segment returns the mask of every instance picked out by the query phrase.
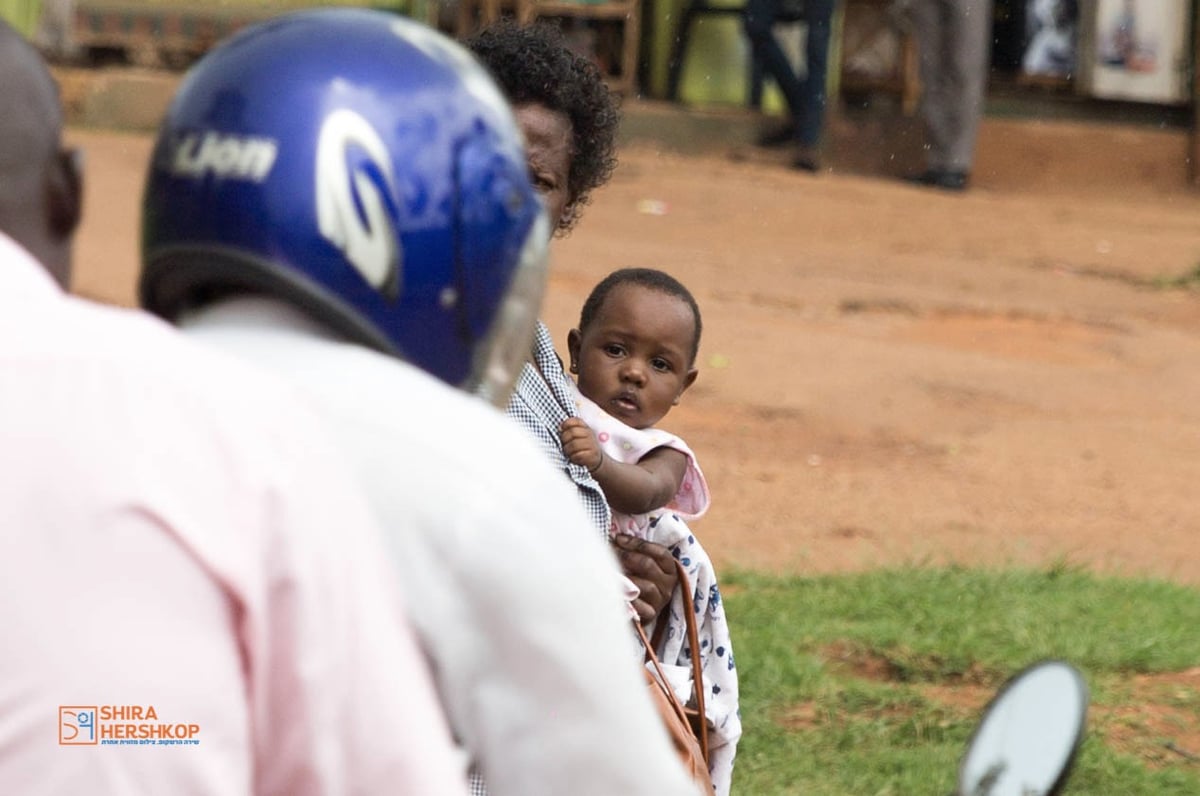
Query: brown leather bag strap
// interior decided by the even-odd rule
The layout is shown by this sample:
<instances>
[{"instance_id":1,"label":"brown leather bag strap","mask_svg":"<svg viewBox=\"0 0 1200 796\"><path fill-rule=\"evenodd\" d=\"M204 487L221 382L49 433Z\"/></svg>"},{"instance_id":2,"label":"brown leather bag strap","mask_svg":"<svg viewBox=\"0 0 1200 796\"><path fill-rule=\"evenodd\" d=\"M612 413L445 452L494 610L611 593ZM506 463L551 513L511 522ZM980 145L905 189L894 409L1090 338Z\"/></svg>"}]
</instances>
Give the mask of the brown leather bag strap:
<instances>
[{"instance_id":1,"label":"brown leather bag strap","mask_svg":"<svg viewBox=\"0 0 1200 796\"><path fill-rule=\"evenodd\" d=\"M680 588L684 597L684 610L692 667L695 700L699 717L698 738L705 762L709 763L709 748L707 718L705 702L705 689L703 681L698 628L694 608L694 595L684 567L681 562L675 560Z\"/></svg>"},{"instance_id":2,"label":"brown leather bag strap","mask_svg":"<svg viewBox=\"0 0 1200 796\"><path fill-rule=\"evenodd\" d=\"M694 596L684 566L677 559L675 563L679 588L683 597L685 622L691 661L693 688L698 716L695 729L706 765L709 761L708 731L698 629L693 604ZM672 701L683 714L685 722L689 723L686 707L679 703L662 671L656 651L668 623L661 616L656 625L652 643L648 641L643 627L636 620L634 624L646 650L646 660L652 662Z\"/></svg>"},{"instance_id":3,"label":"brown leather bag strap","mask_svg":"<svg viewBox=\"0 0 1200 796\"><path fill-rule=\"evenodd\" d=\"M686 727L689 723L687 714L683 705L675 694L662 668L657 656L649 645L649 641L640 622L635 620L633 624L635 629L647 651L647 660L652 663L656 671L659 682L668 699L674 711ZM708 758L705 754L705 763Z\"/></svg>"}]
</instances>

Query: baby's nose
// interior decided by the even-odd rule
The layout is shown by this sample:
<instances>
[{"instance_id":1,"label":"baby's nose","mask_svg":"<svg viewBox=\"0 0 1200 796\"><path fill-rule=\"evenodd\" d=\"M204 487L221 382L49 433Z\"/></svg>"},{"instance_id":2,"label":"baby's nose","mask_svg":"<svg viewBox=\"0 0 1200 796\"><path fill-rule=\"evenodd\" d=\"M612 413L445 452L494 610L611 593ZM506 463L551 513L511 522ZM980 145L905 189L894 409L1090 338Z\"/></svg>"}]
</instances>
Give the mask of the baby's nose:
<instances>
[{"instance_id":1,"label":"baby's nose","mask_svg":"<svg viewBox=\"0 0 1200 796\"><path fill-rule=\"evenodd\" d=\"M645 370L640 363L632 361L627 361L623 370L623 378L627 381L639 384L644 383L645 377Z\"/></svg>"}]
</instances>

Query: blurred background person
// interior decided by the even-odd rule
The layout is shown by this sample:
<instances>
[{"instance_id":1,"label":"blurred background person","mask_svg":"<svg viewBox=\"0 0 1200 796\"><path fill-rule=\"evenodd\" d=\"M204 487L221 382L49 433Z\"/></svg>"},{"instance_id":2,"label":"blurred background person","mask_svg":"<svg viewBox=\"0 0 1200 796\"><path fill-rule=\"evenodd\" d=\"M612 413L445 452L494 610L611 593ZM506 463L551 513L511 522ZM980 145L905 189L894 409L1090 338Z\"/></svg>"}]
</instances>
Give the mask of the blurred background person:
<instances>
[{"instance_id":1,"label":"blurred background person","mask_svg":"<svg viewBox=\"0 0 1200 796\"><path fill-rule=\"evenodd\" d=\"M910 19L917 38L922 91L921 113L925 128L926 166L924 171L906 178L912 182L951 191L963 191L968 187L974 159L978 130L983 112L990 64L993 8L991 0L898 0L900 11Z\"/></svg>"},{"instance_id":2,"label":"blurred background person","mask_svg":"<svg viewBox=\"0 0 1200 796\"><path fill-rule=\"evenodd\" d=\"M806 27L804 50L806 68L802 77L797 74L776 36L775 28L786 5L797 0L747 0L744 15L744 28L751 45L751 55L778 86L786 101L789 118L785 123L762 133L757 142L762 146L791 146L795 148L792 165L798 169L815 173L820 167L820 153L827 101L828 58L832 19L836 0L803 0L802 14L792 13L788 17L802 16Z\"/></svg>"}]
</instances>

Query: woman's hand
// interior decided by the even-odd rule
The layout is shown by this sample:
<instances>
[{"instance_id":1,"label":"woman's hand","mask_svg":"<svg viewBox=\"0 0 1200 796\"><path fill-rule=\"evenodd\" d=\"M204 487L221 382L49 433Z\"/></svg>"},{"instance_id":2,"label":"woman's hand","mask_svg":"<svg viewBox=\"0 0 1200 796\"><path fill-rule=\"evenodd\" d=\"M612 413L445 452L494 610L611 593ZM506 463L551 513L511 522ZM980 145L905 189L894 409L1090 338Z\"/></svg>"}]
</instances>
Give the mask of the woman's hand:
<instances>
[{"instance_id":1,"label":"woman's hand","mask_svg":"<svg viewBox=\"0 0 1200 796\"><path fill-rule=\"evenodd\" d=\"M667 605L678 581L674 559L669 549L661 545L627 534L619 534L612 537L612 543L616 551L621 568L626 576L630 578L640 590L639 597L634 601L633 606L643 624L647 625L654 621Z\"/></svg>"}]
</instances>

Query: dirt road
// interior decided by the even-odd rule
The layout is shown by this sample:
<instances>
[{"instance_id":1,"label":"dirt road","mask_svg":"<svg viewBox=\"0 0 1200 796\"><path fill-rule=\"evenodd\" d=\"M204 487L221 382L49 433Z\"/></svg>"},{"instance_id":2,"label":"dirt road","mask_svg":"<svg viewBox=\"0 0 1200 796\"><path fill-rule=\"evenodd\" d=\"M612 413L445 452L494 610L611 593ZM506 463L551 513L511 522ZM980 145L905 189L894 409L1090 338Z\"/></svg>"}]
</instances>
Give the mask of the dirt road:
<instances>
[{"instance_id":1,"label":"dirt road","mask_svg":"<svg viewBox=\"0 0 1200 796\"><path fill-rule=\"evenodd\" d=\"M613 183L599 192L575 233L555 244L555 262L545 318L561 345L590 286L615 266L642 265L670 269L694 290L705 314L700 379L663 425L683 435L699 453L714 496L713 509L696 527L720 564L793 572L838 571L904 561L1037 564L1061 560L1124 573L1148 573L1200 585L1200 272L1200 194L1186 191L1178 174L1157 171L1155 154L1184 151L1182 133L990 121L983 131L976 189L962 196L933 193L878 177L796 174L769 163L663 154L645 145L628 147ZM150 140L145 137L76 131L70 137L87 148L89 172L87 217L78 251L77 291L128 304L136 259L136 212Z\"/></svg>"}]
</instances>

